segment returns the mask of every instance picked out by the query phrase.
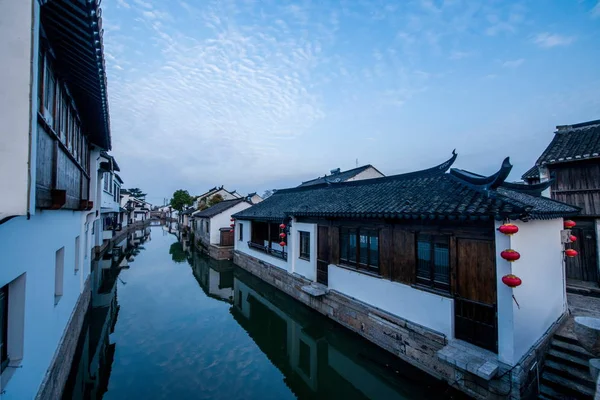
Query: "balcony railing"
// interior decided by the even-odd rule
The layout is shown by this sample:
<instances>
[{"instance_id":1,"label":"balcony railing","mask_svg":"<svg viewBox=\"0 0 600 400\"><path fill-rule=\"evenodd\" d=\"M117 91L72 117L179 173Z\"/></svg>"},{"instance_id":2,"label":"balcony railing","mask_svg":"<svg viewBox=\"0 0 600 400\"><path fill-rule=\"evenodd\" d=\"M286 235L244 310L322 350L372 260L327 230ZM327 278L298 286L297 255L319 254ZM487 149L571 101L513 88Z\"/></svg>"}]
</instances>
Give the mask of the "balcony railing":
<instances>
[{"instance_id":1,"label":"balcony railing","mask_svg":"<svg viewBox=\"0 0 600 400\"><path fill-rule=\"evenodd\" d=\"M249 241L250 242L247 242L249 247L256 250L269 254L274 257L282 259L287 261L287 252L280 250L273 249L267 246L266 246Z\"/></svg>"}]
</instances>

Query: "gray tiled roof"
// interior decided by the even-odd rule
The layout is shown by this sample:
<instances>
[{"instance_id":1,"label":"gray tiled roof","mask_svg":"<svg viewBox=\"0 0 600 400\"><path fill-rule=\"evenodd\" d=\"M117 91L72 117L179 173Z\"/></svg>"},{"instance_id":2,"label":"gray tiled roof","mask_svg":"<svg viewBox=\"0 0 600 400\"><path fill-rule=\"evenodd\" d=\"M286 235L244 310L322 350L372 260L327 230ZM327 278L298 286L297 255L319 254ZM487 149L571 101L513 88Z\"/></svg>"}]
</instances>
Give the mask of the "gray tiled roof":
<instances>
[{"instance_id":1,"label":"gray tiled roof","mask_svg":"<svg viewBox=\"0 0 600 400\"><path fill-rule=\"evenodd\" d=\"M289 216L356 218L445 218L449 219L480 218L553 218L575 215L579 212L578 208L546 198L518 192L501 186L495 189L479 187L462 180L458 177L441 170L434 174L419 172L359 181L323 184L279 190L266 200L234 215L237 219L262 219L280 221Z\"/></svg>"},{"instance_id":2,"label":"gray tiled roof","mask_svg":"<svg viewBox=\"0 0 600 400\"><path fill-rule=\"evenodd\" d=\"M368 164L366 165L331 175L327 175L315 179L303 182L299 187L303 187L326 183L326 179L331 181L339 179L340 182L344 182L352 178L362 172L370 168L374 168L372 165Z\"/></svg>"},{"instance_id":3,"label":"gray tiled roof","mask_svg":"<svg viewBox=\"0 0 600 400\"><path fill-rule=\"evenodd\" d=\"M533 179L538 178L540 177L539 173L539 169L537 165L535 165L525 172L521 177L523 180L528 179Z\"/></svg>"},{"instance_id":4,"label":"gray tiled roof","mask_svg":"<svg viewBox=\"0 0 600 400\"><path fill-rule=\"evenodd\" d=\"M536 165L551 164L600 157L600 120L596 120L589 122L567 126L558 126L553 139L537 161Z\"/></svg>"},{"instance_id":5,"label":"gray tiled roof","mask_svg":"<svg viewBox=\"0 0 600 400\"><path fill-rule=\"evenodd\" d=\"M245 202L244 198L237 198L239 199L228 200L222 201L198 213L194 214L195 217L200 218L211 218L231 208L240 203Z\"/></svg>"}]
</instances>

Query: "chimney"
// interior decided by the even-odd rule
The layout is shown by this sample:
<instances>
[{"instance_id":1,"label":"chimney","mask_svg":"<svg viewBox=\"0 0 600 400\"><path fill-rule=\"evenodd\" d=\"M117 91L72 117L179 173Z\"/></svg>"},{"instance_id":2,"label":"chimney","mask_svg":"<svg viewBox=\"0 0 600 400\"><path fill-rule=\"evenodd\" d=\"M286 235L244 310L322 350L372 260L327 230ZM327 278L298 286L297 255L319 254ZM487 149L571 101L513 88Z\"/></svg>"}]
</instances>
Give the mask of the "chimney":
<instances>
[{"instance_id":1,"label":"chimney","mask_svg":"<svg viewBox=\"0 0 600 400\"><path fill-rule=\"evenodd\" d=\"M330 170L331 175L335 175L340 173L341 172L340 168L338 168Z\"/></svg>"}]
</instances>

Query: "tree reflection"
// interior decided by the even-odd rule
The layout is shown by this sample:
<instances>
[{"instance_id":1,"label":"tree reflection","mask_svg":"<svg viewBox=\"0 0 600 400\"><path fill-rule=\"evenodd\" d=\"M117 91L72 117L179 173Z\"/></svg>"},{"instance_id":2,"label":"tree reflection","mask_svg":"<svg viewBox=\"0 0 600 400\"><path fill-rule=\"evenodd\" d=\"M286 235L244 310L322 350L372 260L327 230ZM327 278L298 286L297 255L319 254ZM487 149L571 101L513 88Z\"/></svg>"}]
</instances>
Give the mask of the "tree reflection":
<instances>
[{"instance_id":1,"label":"tree reflection","mask_svg":"<svg viewBox=\"0 0 600 400\"><path fill-rule=\"evenodd\" d=\"M187 258L186 254L181 243L178 241L173 243L170 247L169 254L172 256L172 260L177 263L181 263L186 262Z\"/></svg>"}]
</instances>

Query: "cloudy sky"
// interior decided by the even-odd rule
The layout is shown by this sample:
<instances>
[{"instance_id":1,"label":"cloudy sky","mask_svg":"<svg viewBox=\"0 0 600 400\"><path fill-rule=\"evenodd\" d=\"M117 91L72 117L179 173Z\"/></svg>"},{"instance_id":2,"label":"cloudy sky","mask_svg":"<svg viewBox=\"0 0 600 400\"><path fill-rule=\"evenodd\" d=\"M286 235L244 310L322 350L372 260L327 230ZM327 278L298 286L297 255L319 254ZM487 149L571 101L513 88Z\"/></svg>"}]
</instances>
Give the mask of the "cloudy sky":
<instances>
[{"instance_id":1,"label":"cloudy sky","mask_svg":"<svg viewBox=\"0 0 600 400\"><path fill-rule=\"evenodd\" d=\"M313 1L255 0L103 0L102 7L114 154L121 166L126 187L141 187L155 204L181 187L196 195L217 184L245 192L293 186L339 167L346 169L369 162L388 175L432 166L448 158L455 147L459 155L457 166L482 173L495 172L504 156L510 156L515 167L510 178L517 179L535 160L553 136L554 126L600 119L600 2L594 1L409 1L349 0Z\"/></svg>"}]
</instances>

